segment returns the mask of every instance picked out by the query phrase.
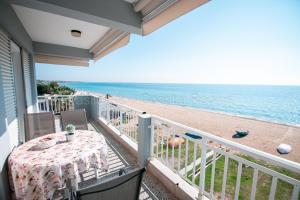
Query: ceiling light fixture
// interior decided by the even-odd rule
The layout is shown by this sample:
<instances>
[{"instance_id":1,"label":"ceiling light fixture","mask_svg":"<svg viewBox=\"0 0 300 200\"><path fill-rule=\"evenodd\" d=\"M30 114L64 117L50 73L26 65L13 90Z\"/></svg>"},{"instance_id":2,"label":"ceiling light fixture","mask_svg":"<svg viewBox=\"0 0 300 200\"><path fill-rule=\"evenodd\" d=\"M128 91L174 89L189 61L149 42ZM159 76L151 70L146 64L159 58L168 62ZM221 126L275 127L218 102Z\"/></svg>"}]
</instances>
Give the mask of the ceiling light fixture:
<instances>
[{"instance_id":1,"label":"ceiling light fixture","mask_svg":"<svg viewBox=\"0 0 300 200\"><path fill-rule=\"evenodd\" d=\"M75 29L71 30L71 35L74 37L81 37L81 31L77 30L73 30Z\"/></svg>"}]
</instances>

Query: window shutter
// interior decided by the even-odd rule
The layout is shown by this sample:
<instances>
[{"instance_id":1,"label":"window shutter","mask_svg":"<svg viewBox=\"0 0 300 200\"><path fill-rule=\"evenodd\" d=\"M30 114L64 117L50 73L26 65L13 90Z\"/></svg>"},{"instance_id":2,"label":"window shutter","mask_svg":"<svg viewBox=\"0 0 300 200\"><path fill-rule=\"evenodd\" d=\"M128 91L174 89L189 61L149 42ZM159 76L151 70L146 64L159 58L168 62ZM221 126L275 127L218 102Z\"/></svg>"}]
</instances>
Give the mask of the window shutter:
<instances>
[{"instance_id":1,"label":"window shutter","mask_svg":"<svg viewBox=\"0 0 300 200\"><path fill-rule=\"evenodd\" d=\"M23 49L22 50L22 61L24 77L25 92L26 100L27 110L31 105L32 107L32 88L31 84L32 76L31 71L32 73L31 67L31 63L29 54Z\"/></svg>"},{"instance_id":2,"label":"window shutter","mask_svg":"<svg viewBox=\"0 0 300 200\"><path fill-rule=\"evenodd\" d=\"M9 123L16 119L16 98L15 94L14 81L13 68L11 58L10 41L7 35L1 30L0 31L0 59L1 75L1 79L3 87L4 98L6 114L8 122Z\"/></svg>"}]
</instances>

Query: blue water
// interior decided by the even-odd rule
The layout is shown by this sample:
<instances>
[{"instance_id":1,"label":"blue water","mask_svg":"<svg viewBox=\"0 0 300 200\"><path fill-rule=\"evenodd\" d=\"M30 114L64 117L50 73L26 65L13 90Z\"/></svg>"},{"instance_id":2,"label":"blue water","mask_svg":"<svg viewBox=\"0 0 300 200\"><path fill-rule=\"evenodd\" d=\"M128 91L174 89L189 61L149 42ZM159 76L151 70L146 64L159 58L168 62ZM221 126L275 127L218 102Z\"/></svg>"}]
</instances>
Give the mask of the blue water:
<instances>
[{"instance_id":1,"label":"blue water","mask_svg":"<svg viewBox=\"0 0 300 200\"><path fill-rule=\"evenodd\" d=\"M284 123L295 124L300 124L300 86L267 86L233 85L217 85L195 84L159 84L137 83L94 83L72 82L65 82L64 85L71 87L75 89L101 93L108 93L114 96L118 96L136 99L191 107L227 113L252 117L260 119Z\"/></svg>"}]
</instances>

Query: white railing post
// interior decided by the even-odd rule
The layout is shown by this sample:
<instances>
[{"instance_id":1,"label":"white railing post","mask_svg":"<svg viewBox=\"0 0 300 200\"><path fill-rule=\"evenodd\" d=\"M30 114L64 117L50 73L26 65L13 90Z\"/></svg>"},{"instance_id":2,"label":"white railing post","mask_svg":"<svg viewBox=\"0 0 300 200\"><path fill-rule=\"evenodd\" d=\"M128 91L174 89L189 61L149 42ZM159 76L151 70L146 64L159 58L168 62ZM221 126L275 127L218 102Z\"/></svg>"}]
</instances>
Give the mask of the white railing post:
<instances>
[{"instance_id":1,"label":"white railing post","mask_svg":"<svg viewBox=\"0 0 300 200\"><path fill-rule=\"evenodd\" d=\"M45 100L46 111L49 112L49 97L46 97ZM50 98L51 100L51 97Z\"/></svg>"},{"instance_id":2,"label":"white railing post","mask_svg":"<svg viewBox=\"0 0 300 200\"><path fill-rule=\"evenodd\" d=\"M57 99L58 98L54 97L54 109L53 113L57 113L58 112L57 105L58 104Z\"/></svg>"},{"instance_id":3,"label":"white railing post","mask_svg":"<svg viewBox=\"0 0 300 200\"><path fill-rule=\"evenodd\" d=\"M41 100L38 96L38 104L37 102L38 106L38 112L42 112L41 101Z\"/></svg>"},{"instance_id":4,"label":"white railing post","mask_svg":"<svg viewBox=\"0 0 300 200\"><path fill-rule=\"evenodd\" d=\"M123 115L124 111L123 113L121 109L120 110L120 132L122 135L123 131Z\"/></svg>"},{"instance_id":5,"label":"white railing post","mask_svg":"<svg viewBox=\"0 0 300 200\"><path fill-rule=\"evenodd\" d=\"M201 163L200 174L199 191L199 200L205 199L202 197L204 197L205 183L205 179L206 163L207 146L207 139L205 138L203 138L201 142Z\"/></svg>"},{"instance_id":6,"label":"white railing post","mask_svg":"<svg viewBox=\"0 0 300 200\"><path fill-rule=\"evenodd\" d=\"M146 167L146 166L148 162L148 158L150 158L152 154L153 142L153 133L151 130L151 115L147 114L142 114L138 116L138 162L141 167Z\"/></svg>"}]
</instances>

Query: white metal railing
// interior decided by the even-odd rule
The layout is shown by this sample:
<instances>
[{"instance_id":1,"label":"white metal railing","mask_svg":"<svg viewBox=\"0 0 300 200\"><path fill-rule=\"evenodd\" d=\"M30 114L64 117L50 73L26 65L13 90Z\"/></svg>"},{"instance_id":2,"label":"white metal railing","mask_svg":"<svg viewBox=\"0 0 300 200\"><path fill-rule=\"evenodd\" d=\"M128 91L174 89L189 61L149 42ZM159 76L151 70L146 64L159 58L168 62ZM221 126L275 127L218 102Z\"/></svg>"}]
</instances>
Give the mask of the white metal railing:
<instances>
[{"instance_id":1,"label":"white metal railing","mask_svg":"<svg viewBox=\"0 0 300 200\"><path fill-rule=\"evenodd\" d=\"M159 160L193 186L199 190L199 196L204 195L210 199L270 199L286 199L299 200L300 184L300 164L242 145L190 127L156 116L151 116L151 133L153 136L152 156ZM113 102L104 98L94 96L98 101L99 111L98 116L109 124L117 129L136 143L138 136L138 116L144 112L133 108ZM39 107L40 111L51 111L58 113L63 110L74 109L74 96L44 96L39 98Z\"/></svg>"},{"instance_id":2,"label":"white metal railing","mask_svg":"<svg viewBox=\"0 0 300 200\"><path fill-rule=\"evenodd\" d=\"M300 181L300 164L290 161L259 151L198 130L160 117L155 116L151 118L152 124L151 126L153 135L153 156L155 157L188 182L199 190L199 196L204 195L210 199L252 199L287 199L298 200L299 196Z\"/></svg>"},{"instance_id":3,"label":"white metal railing","mask_svg":"<svg viewBox=\"0 0 300 200\"><path fill-rule=\"evenodd\" d=\"M119 130L121 134L125 134L127 136L135 142L137 142L137 138L138 136L137 132L138 124L138 115L143 113L142 112L138 110L124 105L118 104L115 103L103 98L99 98L99 115L102 119L106 120L107 123L110 124Z\"/></svg>"},{"instance_id":4,"label":"white metal railing","mask_svg":"<svg viewBox=\"0 0 300 200\"><path fill-rule=\"evenodd\" d=\"M58 114L62 111L73 110L74 108L74 95L50 95L45 96L47 95L43 96L38 96L38 104L39 112L53 112L54 114Z\"/></svg>"}]
</instances>

